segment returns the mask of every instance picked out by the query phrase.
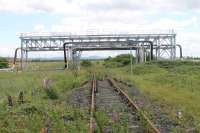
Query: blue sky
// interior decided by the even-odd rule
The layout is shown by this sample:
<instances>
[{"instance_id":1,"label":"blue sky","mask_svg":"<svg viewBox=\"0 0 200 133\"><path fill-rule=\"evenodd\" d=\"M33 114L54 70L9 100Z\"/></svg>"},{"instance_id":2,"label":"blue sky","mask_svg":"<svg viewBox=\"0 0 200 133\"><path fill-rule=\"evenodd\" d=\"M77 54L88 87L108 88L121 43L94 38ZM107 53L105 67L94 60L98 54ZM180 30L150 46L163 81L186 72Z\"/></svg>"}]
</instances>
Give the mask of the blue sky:
<instances>
[{"instance_id":1,"label":"blue sky","mask_svg":"<svg viewBox=\"0 0 200 133\"><path fill-rule=\"evenodd\" d=\"M106 32L113 33L136 33L140 31L154 32L165 31L173 28L177 34L177 42L183 46L183 52L184 56L200 56L200 15L200 0L55 0L0 0L0 19L1 17L0 26L0 56L13 56L14 49L20 45L20 41L17 35L18 33L27 32L65 32L79 34L89 33L93 32L102 33ZM104 54L110 56L110 52ZM117 54L116 52L111 54Z\"/></svg>"}]
</instances>

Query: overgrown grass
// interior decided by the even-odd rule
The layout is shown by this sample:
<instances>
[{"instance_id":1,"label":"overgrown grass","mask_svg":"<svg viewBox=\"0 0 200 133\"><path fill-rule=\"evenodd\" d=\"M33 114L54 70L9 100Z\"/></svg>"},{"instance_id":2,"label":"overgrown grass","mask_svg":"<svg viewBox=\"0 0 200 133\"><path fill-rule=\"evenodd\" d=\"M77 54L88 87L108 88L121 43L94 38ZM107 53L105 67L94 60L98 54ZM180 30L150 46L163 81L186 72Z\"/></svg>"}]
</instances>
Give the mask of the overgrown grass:
<instances>
[{"instance_id":1,"label":"overgrown grass","mask_svg":"<svg viewBox=\"0 0 200 133\"><path fill-rule=\"evenodd\" d=\"M153 101L158 103L167 105L168 107L163 110L170 115L172 120L180 121L178 122L182 125L185 132L188 126L192 126L200 131L200 105L199 103L200 99L199 94L200 96L200 63L187 62L175 61L177 62L160 61L158 62L152 62L144 64L134 65L133 70L133 74L130 74L129 67L107 69L113 77L117 77L121 79L131 83L139 88L141 92L150 97ZM183 116L181 119L177 119L177 112L181 112ZM193 124L189 122L193 121Z\"/></svg>"},{"instance_id":2,"label":"overgrown grass","mask_svg":"<svg viewBox=\"0 0 200 133\"><path fill-rule=\"evenodd\" d=\"M103 62L94 63L90 68L85 67L77 73L68 71L47 71L11 72L0 72L0 132L6 133L7 132L25 133L30 132L38 132L45 127L50 127L51 132L70 132L72 133L87 132L89 120L87 114L84 110L79 110L71 106L65 101L70 94L72 89L78 87L81 83L90 78L92 72L95 71L98 79L102 79L106 75L115 77L129 82L138 88L143 93L147 96L154 102L166 105L163 111L167 112L170 116L172 120L179 121L179 123L183 125L184 129L191 127L190 123L191 119L194 122L192 126L195 128L200 129L200 104L198 103L200 100L200 63L184 62L179 61L175 62L151 62L144 64L133 65L133 74L130 73L130 68L127 64L114 66L113 61L110 61L113 63L107 65L105 60L104 64ZM109 125L108 119L101 111L95 115L100 118L99 120L102 125ZM48 94L43 86L44 79L51 79L50 89L54 91ZM42 65L40 68L54 68L61 64L54 62L54 63ZM23 92L25 103L21 104L18 103L19 92ZM113 130L117 132L125 132L125 129L120 127L119 125L114 125ZM7 96L12 96L14 107L9 107L8 105ZM182 119L177 119L177 112L181 112L183 115ZM119 63L121 61L115 60ZM124 64L123 62L119 64ZM52 94L54 95L52 99Z\"/></svg>"},{"instance_id":3,"label":"overgrown grass","mask_svg":"<svg viewBox=\"0 0 200 133\"><path fill-rule=\"evenodd\" d=\"M82 62L81 60L81 66L86 67L91 67L92 65L91 61L87 60L83 60Z\"/></svg>"},{"instance_id":4,"label":"overgrown grass","mask_svg":"<svg viewBox=\"0 0 200 133\"><path fill-rule=\"evenodd\" d=\"M110 132L117 133L127 133L129 132L127 126L128 126L128 122L124 120L124 121L122 120L123 123L117 122L113 122L108 116L105 112L99 112L99 111L95 113L95 118L97 125L96 131L97 133L106 132L106 130L110 129L109 130ZM121 116L126 117L126 115L124 114Z\"/></svg>"},{"instance_id":5,"label":"overgrown grass","mask_svg":"<svg viewBox=\"0 0 200 133\"><path fill-rule=\"evenodd\" d=\"M84 114L88 114L82 110L79 110L68 105L67 99L70 94L72 89L79 86L84 81L88 80L88 76L86 71L80 71L76 77L73 72L67 71L36 71L34 72L9 72L11 73L1 72L0 75L0 128L0 132L6 133L7 132L25 133L30 132L41 132L42 128L49 127L50 131L62 133L69 132L73 133L78 132L87 132L88 117ZM19 93L23 91L24 97L24 103L19 105L18 101ZM51 83L50 88L44 88L44 79L50 79ZM9 107L8 104L7 96L12 96L13 102L13 107Z\"/></svg>"}]
</instances>

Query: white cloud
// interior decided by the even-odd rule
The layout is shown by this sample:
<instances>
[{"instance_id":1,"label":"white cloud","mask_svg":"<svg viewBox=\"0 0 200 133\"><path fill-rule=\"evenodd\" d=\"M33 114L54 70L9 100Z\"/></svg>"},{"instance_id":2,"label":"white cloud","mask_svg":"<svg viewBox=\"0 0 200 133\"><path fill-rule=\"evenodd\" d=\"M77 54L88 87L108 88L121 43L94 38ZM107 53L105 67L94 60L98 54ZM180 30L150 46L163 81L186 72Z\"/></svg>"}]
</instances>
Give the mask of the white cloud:
<instances>
[{"instance_id":1,"label":"white cloud","mask_svg":"<svg viewBox=\"0 0 200 133\"><path fill-rule=\"evenodd\" d=\"M62 14L63 18L56 23L51 25L36 24L33 28L33 32L66 32L79 34L94 33L125 33L146 32L144 31L150 32L154 31L159 32L167 29L174 29L178 34L177 41L184 45L184 52L185 50L187 55L189 47L199 47L198 43L200 42L199 36L200 32L185 32L190 29L200 28L198 16L194 16L200 12L200 0L55 0L0 0L0 12L10 12L18 14L33 14L37 13L56 14ZM178 18L170 18L170 13L172 15L176 14ZM188 16L183 18L182 16ZM196 55L197 52L193 53ZM166 15L168 12L168 16ZM192 48L190 49L192 52Z\"/></svg>"},{"instance_id":2,"label":"white cloud","mask_svg":"<svg viewBox=\"0 0 200 133\"><path fill-rule=\"evenodd\" d=\"M0 0L0 11L7 12L11 12L19 14L25 14L42 13L65 13L70 11L71 13L77 9L77 6L74 4L70 4L72 3L65 1L67 0L41 0L21 0Z\"/></svg>"},{"instance_id":3,"label":"white cloud","mask_svg":"<svg viewBox=\"0 0 200 133\"><path fill-rule=\"evenodd\" d=\"M199 37L200 32L185 32L189 29L193 28L198 28L199 24L199 20L197 16L193 15L189 17L178 19L173 19L169 17L163 17L159 18L159 17L153 20L146 19L146 13L145 15L141 12L135 12L135 14L131 14L133 13L125 10L122 15L119 11L115 11L113 12L109 12L105 14L100 12L88 14L83 14L83 16L77 17L66 17L58 23L51 26L50 31L57 32L66 32L74 34L84 34L117 33L130 33L147 32L151 33L152 32L169 32L169 29L174 29L177 34L178 34L177 41L179 43L183 46L183 52L184 56L188 55L191 56L191 55L195 56L199 55L199 54L198 50L193 50L193 47L198 49L199 48L200 50L200 46L199 44L200 40Z\"/></svg>"},{"instance_id":4,"label":"white cloud","mask_svg":"<svg viewBox=\"0 0 200 133\"><path fill-rule=\"evenodd\" d=\"M171 29L173 29L178 32L187 29L198 27L198 18L195 16L191 16L184 19L179 20L177 19L173 19L169 17L158 17L154 20L150 20L146 18L149 14L143 14L139 12L134 13L133 15L132 12L125 11L122 15L121 13L117 11L113 11L115 12L103 14L105 13L94 13L89 15L87 14L83 14L82 16L76 17L66 17L58 23L51 26L50 30L48 31L61 32L68 32L80 34L90 32L98 33L101 32L121 33L119 32L126 33L131 33L143 31L148 31L152 32L163 31Z\"/></svg>"},{"instance_id":5,"label":"white cloud","mask_svg":"<svg viewBox=\"0 0 200 133\"><path fill-rule=\"evenodd\" d=\"M153 28L158 27L162 29L162 28L165 29L176 29L174 30L178 31L194 27L198 25L198 20L196 16L190 16L192 17L181 20L179 20L167 18L156 19L158 20L155 22L151 22L151 24L146 24L147 27L145 28L151 28L149 29Z\"/></svg>"},{"instance_id":6,"label":"white cloud","mask_svg":"<svg viewBox=\"0 0 200 133\"><path fill-rule=\"evenodd\" d=\"M177 11L198 11L200 7L200 1L198 0L145 0L55 0L22 0L0 0L0 11L17 13L21 14L38 13L62 13L67 14L87 12L89 11L96 12L100 11L103 12L103 11L107 12L116 10L121 11L140 11L144 12L155 11L160 11L162 10L174 12Z\"/></svg>"}]
</instances>

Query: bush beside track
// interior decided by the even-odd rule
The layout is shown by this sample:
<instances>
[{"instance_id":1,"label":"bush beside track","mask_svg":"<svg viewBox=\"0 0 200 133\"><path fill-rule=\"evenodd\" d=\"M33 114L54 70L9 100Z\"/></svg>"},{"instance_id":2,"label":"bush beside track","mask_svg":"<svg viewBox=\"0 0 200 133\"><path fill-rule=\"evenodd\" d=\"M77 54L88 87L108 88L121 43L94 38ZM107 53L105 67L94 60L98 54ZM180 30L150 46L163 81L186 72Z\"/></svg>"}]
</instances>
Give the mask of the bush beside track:
<instances>
[{"instance_id":1,"label":"bush beside track","mask_svg":"<svg viewBox=\"0 0 200 133\"><path fill-rule=\"evenodd\" d=\"M8 68L8 63L7 59L0 57L0 69L4 68Z\"/></svg>"},{"instance_id":2,"label":"bush beside track","mask_svg":"<svg viewBox=\"0 0 200 133\"><path fill-rule=\"evenodd\" d=\"M130 64L131 63L130 56L129 54L121 54L123 55L119 55L113 58L110 57L104 60L104 64L102 64L106 67L122 67ZM135 57L132 56L133 62L134 64L135 60Z\"/></svg>"}]
</instances>

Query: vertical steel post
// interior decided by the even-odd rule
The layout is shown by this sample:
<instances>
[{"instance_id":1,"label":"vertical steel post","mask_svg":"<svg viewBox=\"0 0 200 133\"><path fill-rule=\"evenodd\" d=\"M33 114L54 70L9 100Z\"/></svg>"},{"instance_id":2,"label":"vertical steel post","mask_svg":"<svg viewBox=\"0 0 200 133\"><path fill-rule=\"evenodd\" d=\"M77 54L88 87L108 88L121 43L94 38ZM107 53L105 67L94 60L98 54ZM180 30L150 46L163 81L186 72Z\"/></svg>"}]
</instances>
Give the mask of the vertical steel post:
<instances>
[{"instance_id":1,"label":"vertical steel post","mask_svg":"<svg viewBox=\"0 0 200 133\"><path fill-rule=\"evenodd\" d=\"M139 55L138 49L140 48L137 48L135 52L136 58L136 63L137 65L139 61L138 56L139 58L138 53Z\"/></svg>"},{"instance_id":2,"label":"vertical steel post","mask_svg":"<svg viewBox=\"0 0 200 133\"><path fill-rule=\"evenodd\" d=\"M21 64L21 71L23 68L23 49L22 51L23 47L23 39L21 39L21 62L20 60Z\"/></svg>"},{"instance_id":3,"label":"vertical steel post","mask_svg":"<svg viewBox=\"0 0 200 133\"><path fill-rule=\"evenodd\" d=\"M153 54L153 43L150 41L149 40L150 45L151 55L151 59L149 60L153 60L154 59Z\"/></svg>"},{"instance_id":4,"label":"vertical steel post","mask_svg":"<svg viewBox=\"0 0 200 133\"><path fill-rule=\"evenodd\" d=\"M68 68L67 67L67 63L66 54L66 43L63 44L64 54L64 60L65 64L64 69Z\"/></svg>"},{"instance_id":5,"label":"vertical steel post","mask_svg":"<svg viewBox=\"0 0 200 133\"><path fill-rule=\"evenodd\" d=\"M76 57L77 52L76 51L72 51L72 69L75 69L76 65L76 60L77 62Z\"/></svg>"},{"instance_id":6,"label":"vertical steel post","mask_svg":"<svg viewBox=\"0 0 200 133\"><path fill-rule=\"evenodd\" d=\"M145 47L144 52L144 62L146 62L147 51Z\"/></svg>"},{"instance_id":7,"label":"vertical steel post","mask_svg":"<svg viewBox=\"0 0 200 133\"><path fill-rule=\"evenodd\" d=\"M69 57L70 59L69 54L69 49L68 47L67 56L67 63L66 66L68 70L69 68Z\"/></svg>"},{"instance_id":8,"label":"vertical steel post","mask_svg":"<svg viewBox=\"0 0 200 133\"><path fill-rule=\"evenodd\" d=\"M176 58L176 34L175 34L173 39L174 47L174 58Z\"/></svg>"},{"instance_id":9,"label":"vertical steel post","mask_svg":"<svg viewBox=\"0 0 200 133\"><path fill-rule=\"evenodd\" d=\"M157 48L158 49L158 53L157 60L160 60L161 54L161 48L160 50L161 41L159 37Z\"/></svg>"},{"instance_id":10,"label":"vertical steel post","mask_svg":"<svg viewBox=\"0 0 200 133\"><path fill-rule=\"evenodd\" d=\"M80 61L81 63L81 55L82 51L79 51L78 56L78 70L82 69L81 68Z\"/></svg>"},{"instance_id":11,"label":"vertical steel post","mask_svg":"<svg viewBox=\"0 0 200 133\"><path fill-rule=\"evenodd\" d=\"M25 53L26 57L26 68L28 64L28 51L26 49Z\"/></svg>"},{"instance_id":12,"label":"vertical steel post","mask_svg":"<svg viewBox=\"0 0 200 133\"><path fill-rule=\"evenodd\" d=\"M130 64L131 68L130 67L131 70L131 75L133 72L132 68L133 62L132 53L132 49L130 49L130 62L131 66Z\"/></svg>"},{"instance_id":13,"label":"vertical steel post","mask_svg":"<svg viewBox=\"0 0 200 133\"><path fill-rule=\"evenodd\" d=\"M174 50L173 45L173 37L170 38L171 46L170 52L171 56L171 61L175 60L173 58L173 48Z\"/></svg>"},{"instance_id":14,"label":"vertical steel post","mask_svg":"<svg viewBox=\"0 0 200 133\"><path fill-rule=\"evenodd\" d=\"M142 63L143 61L143 48L141 46L139 49L139 63Z\"/></svg>"}]
</instances>

